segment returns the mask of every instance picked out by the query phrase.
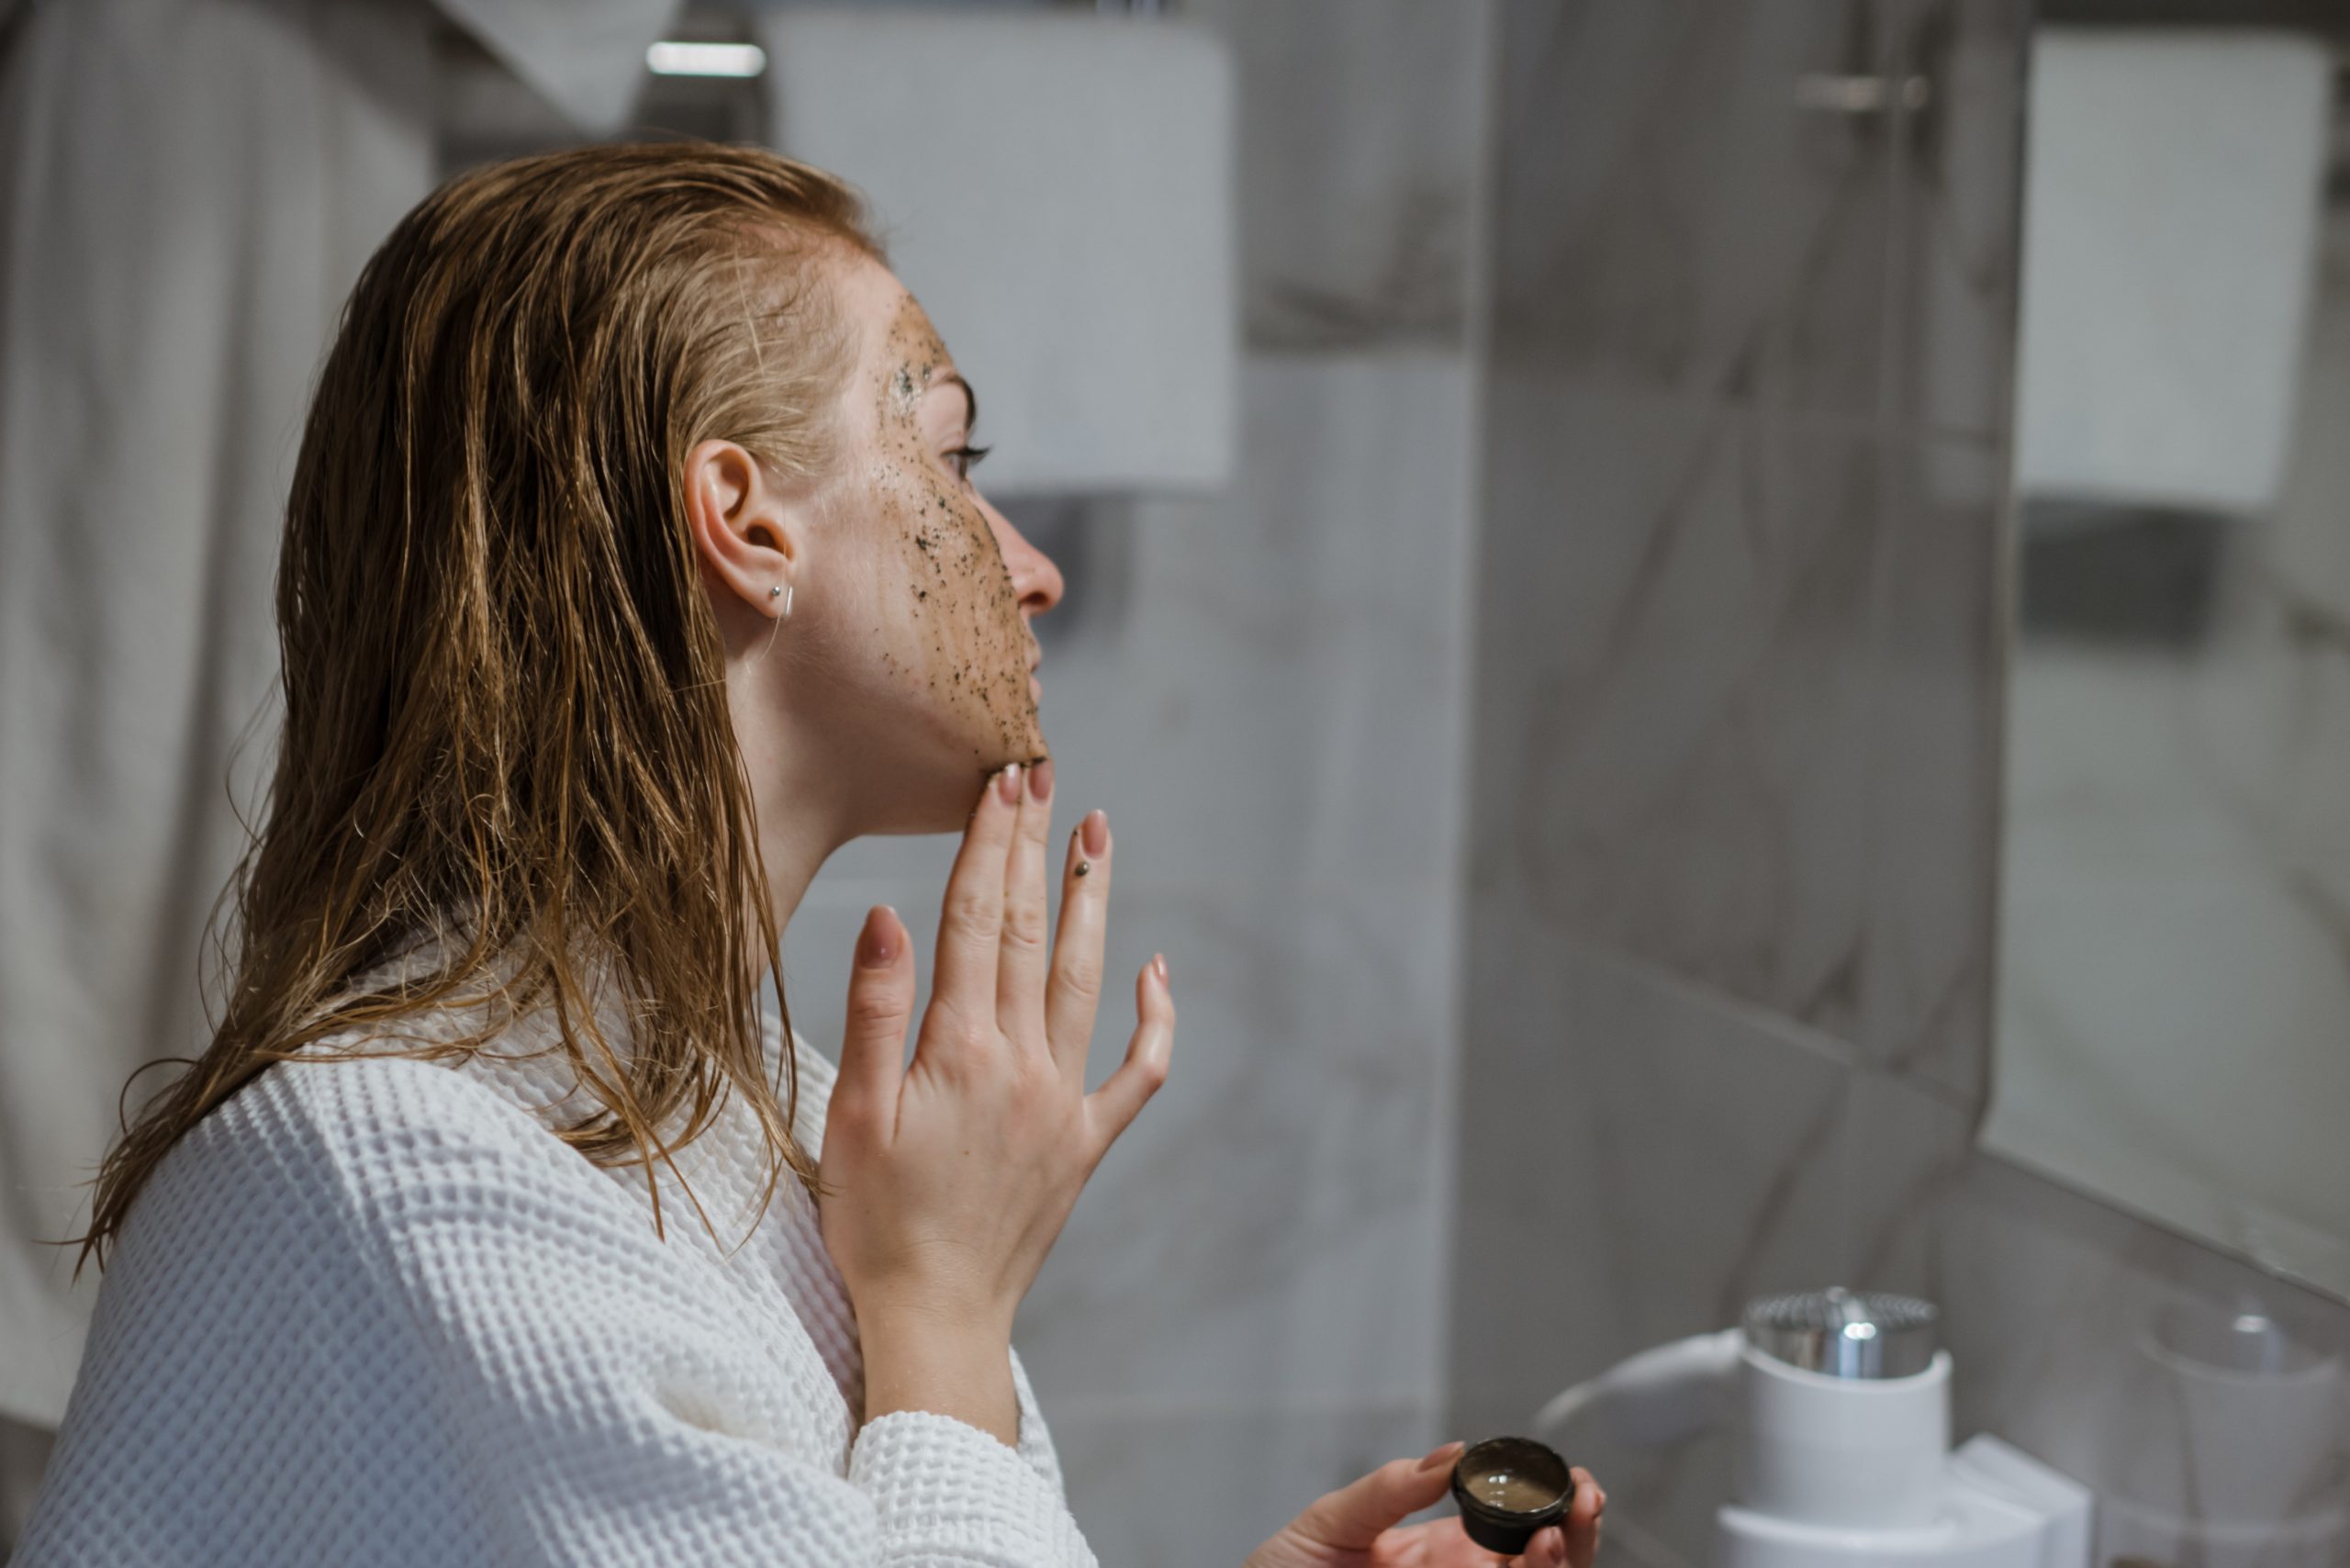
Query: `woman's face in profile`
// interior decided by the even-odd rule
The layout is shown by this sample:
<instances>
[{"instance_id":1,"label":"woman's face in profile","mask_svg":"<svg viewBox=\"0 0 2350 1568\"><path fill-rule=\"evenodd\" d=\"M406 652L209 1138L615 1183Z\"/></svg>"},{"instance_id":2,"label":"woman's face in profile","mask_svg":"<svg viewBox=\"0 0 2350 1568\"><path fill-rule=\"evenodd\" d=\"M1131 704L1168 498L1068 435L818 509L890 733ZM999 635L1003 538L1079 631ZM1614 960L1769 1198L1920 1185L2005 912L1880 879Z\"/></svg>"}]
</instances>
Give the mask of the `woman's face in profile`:
<instances>
[{"instance_id":1,"label":"woman's face in profile","mask_svg":"<svg viewBox=\"0 0 2350 1568\"><path fill-rule=\"evenodd\" d=\"M855 334L857 352L838 407L840 457L826 510L828 541L821 579L827 634L859 702L875 704L858 725L899 762L971 782L1010 762L1041 758L1046 750L1037 711L1037 644L1028 622L1058 602L1064 589L1059 572L975 488L968 456L977 401L921 307L884 266L860 257L837 281L839 301Z\"/></svg>"}]
</instances>

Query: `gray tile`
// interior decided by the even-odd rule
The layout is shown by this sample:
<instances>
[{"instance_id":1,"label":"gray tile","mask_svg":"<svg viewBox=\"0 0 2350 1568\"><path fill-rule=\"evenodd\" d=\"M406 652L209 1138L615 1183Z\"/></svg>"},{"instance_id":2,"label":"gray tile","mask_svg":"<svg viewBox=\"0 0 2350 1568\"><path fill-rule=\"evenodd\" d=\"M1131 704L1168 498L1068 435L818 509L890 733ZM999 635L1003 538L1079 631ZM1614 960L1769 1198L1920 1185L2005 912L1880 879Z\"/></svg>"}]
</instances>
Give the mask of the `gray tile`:
<instances>
[{"instance_id":1,"label":"gray tile","mask_svg":"<svg viewBox=\"0 0 2350 1568\"><path fill-rule=\"evenodd\" d=\"M1892 116L1812 106L1822 88L1876 72L1883 48L1878 16L1863 0L1766 0L1729 7L1700 0L1628 0L1572 6L1524 0L1505 9L1496 203L1494 352L1704 400L1732 397L1868 420L1877 414L1892 178Z\"/></svg>"},{"instance_id":2,"label":"gray tile","mask_svg":"<svg viewBox=\"0 0 2350 1568\"><path fill-rule=\"evenodd\" d=\"M30 1516L32 1505L55 1442L55 1431L0 1417L0 1557L5 1557Z\"/></svg>"},{"instance_id":3,"label":"gray tile","mask_svg":"<svg viewBox=\"0 0 2350 1568\"><path fill-rule=\"evenodd\" d=\"M1552 924L1837 1036L1849 1036L1859 1006L1873 695L1868 659L1884 511L1877 443L1841 430L1728 406L1704 409L1563 376L1505 366L1494 375L1480 603L1472 885L1515 889Z\"/></svg>"},{"instance_id":4,"label":"gray tile","mask_svg":"<svg viewBox=\"0 0 2350 1568\"><path fill-rule=\"evenodd\" d=\"M939 905L953 852L948 841L936 841L934 879L912 873L892 879L817 884L792 919L783 939L784 994L793 1029L827 1058L837 1058L856 939L870 905L888 902L896 909L912 934L921 980L918 1006L925 1004L934 959Z\"/></svg>"},{"instance_id":5,"label":"gray tile","mask_svg":"<svg viewBox=\"0 0 2350 1568\"><path fill-rule=\"evenodd\" d=\"M1877 0L1884 21L1882 46L1887 79L1922 83L1927 101L1899 115L1892 251L1888 419L1904 431L2004 440L2011 418L2020 232L2023 69L2029 23L2022 0Z\"/></svg>"},{"instance_id":6,"label":"gray tile","mask_svg":"<svg viewBox=\"0 0 2350 1568\"><path fill-rule=\"evenodd\" d=\"M1913 1079L1863 1071L1853 1076L1847 1132L1856 1284L1919 1292L1942 1307L1944 1340L1953 1354L1953 1435L1992 1431L2087 1484L2100 1494L2101 1560L2133 1553L2159 1560L2244 1561L2186 1532L2200 1524L2271 1526L2343 1506L2344 1446L2340 1357L2350 1349L2350 1311L1975 1150L1975 1116ZM2292 1363L2290 1376L2269 1380L2195 1364L2241 1314L2273 1319ZM2335 1533L2305 1556L2276 1548L2260 1562L2336 1562L2350 1538Z\"/></svg>"},{"instance_id":7,"label":"gray tile","mask_svg":"<svg viewBox=\"0 0 2350 1568\"><path fill-rule=\"evenodd\" d=\"M1472 207L1479 178L1492 0L1458 0L1434 6L1409 0L1190 0L1185 12L1204 18L1232 39L1238 66L1243 287L1248 336L1258 346L1326 350L1399 342L1459 343L1464 336Z\"/></svg>"},{"instance_id":8,"label":"gray tile","mask_svg":"<svg viewBox=\"0 0 2350 1568\"><path fill-rule=\"evenodd\" d=\"M1113 972L1123 972L1154 946L1169 952L1181 1025L1169 1084L1100 1166L1021 1314L1021 1344L1042 1393L1056 1399L1181 1404L1194 1400L1434 1405L1441 1374L1443 1187L1449 1154L1439 1096L1449 1073L1449 906L1433 887L1423 895L1302 900L1252 893L1144 892L1128 904L1126 935L1113 940ZM1114 991L1096 1038L1097 1079L1118 1059L1132 1011Z\"/></svg>"},{"instance_id":9,"label":"gray tile","mask_svg":"<svg viewBox=\"0 0 2350 1568\"><path fill-rule=\"evenodd\" d=\"M1517 1430L1550 1395L1633 1351L1675 1337L1729 1326L1750 1296L1833 1282L1846 1266L1841 1159L1845 1069L1758 1016L1574 944L1487 902L1471 918L1462 984L1467 1001L1449 1389L1458 1428ZM1609 1489L1612 1508L1663 1551L1703 1562L1728 1471L1718 1441L1644 1453L1585 1432L1570 1444Z\"/></svg>"},{"instance_id":10,"label":"gray tile","mask_svg":"<svg viewBox=\"0 0 2350 1568\"><path fill-rule=\"evenodd\" d=\"M1259 358L1250 361L1245 392L1250 433L1241 483L1225 498L1146 509L1140 583L1124 667L1089 670L1090 686L1071 701L1066 754L1077 777L1100 779L1113 812L1147 826L1125 865L1144 879L1284 874L1318 882L1370 877L1419 880L1449 871L1451 809L1462 767L1458 694L1468 653L1462 591L1471 562L1471 381L1464 363L1449 357Z\"/></svg>"},{"instance_id":11,"label":"gray tile","mask_svg":"<svg viewBox=\"0 0 2350 1568\"><path fill-rule=\"evenodd\" d=\"M1975 1163L1975 1114L1919 1081L1872 1069L1853 1071L1847 1085L1842 1153L1850 1260L1845 1282L1853 1288L1895 1291L1933 1297L1940 1274L1934 1250L1942 1211Z\"/></svg>"},{"instance_id":12,"label":"gray tile","mask_svg":"<svg viewBox=\"0 0 2350 1568\"><path fill-rule=\"evenodd\" d=\"M1202 1564L1237 1563L1322 1493L1352 1480L1388 1460L1424 1453L1441 1439L1427 1410L1371 1406L1332 1410L1270 1407L1198 1410L1147 1409L1057 1414L1046 1409L1065 1469L1073 1512L1100 1562L1127 1568L1196 1568Z\"/></svg>"},{"instance_id":13,"label":"gray tile","mask_svg":"<svg viewBox=\"0 0 2350 1568\"><path fill-rule=\"evenodd\" d=\"M1875 689L1870 708L1866 866L1856 1040L1873 1061L1921 1076L1971 1106L1984 1103L1988 1082L2000 803L2007 532L2004 524L2007 471L2004 454L1986 442L1938 440L1889 447L1885 468L1885 539L1879 556L1876 622L1866 662Z\"/></svg>"},{"instance_id":14,"label":"gray tile","mask_svg":"<svg viewBox=\"0 0 2350 1568\"><path fill-rule=\"evenodd\" d=\"M2133 1513L2142 1533L2152 1512L2177 1509L2217 1519L2280 1496L2306 1508L2340 1505L2344 1440L2338 1389L2312 1428L2287 1388L2272 1399L2251 1379L2210 1377L2178 1377L2176 1358L2149 1352L2150 1343L2177 1343L2181 1331L2210 1331L2248 1312L2273 1318L2301 1348L2339 1357L2350 1349L2350 1308L2285 1284L2201 1246L2107 1208L1988 1157L1976 1157L1933 1212L1930 1294L1942 1304L1953 1360L1956 1430L1993 1430L2099 1490L2109 1549L2116 1522Z\"/></svg>"}]
</instances>

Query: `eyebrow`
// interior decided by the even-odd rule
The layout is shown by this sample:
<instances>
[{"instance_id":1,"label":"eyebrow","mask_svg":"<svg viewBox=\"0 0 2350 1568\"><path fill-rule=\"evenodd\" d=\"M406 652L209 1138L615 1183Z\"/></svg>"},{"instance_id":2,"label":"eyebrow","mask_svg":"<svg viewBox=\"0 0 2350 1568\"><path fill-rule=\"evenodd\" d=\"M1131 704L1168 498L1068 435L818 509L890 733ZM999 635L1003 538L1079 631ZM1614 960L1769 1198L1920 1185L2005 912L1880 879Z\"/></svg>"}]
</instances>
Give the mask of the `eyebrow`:
<instances>
[{"instance_id":1,"label":"eyebrow","mask_svg":"<svg viewBox=\"0 0 2350 1568\"><path fill-rule=\"evenodd\" d=\"M976 392L968 383L957 373L950 372L939 378L939 384L952 384L961 388L967 399L966 439L976 427L979 417Z\"/></svg>"}]
</instances>

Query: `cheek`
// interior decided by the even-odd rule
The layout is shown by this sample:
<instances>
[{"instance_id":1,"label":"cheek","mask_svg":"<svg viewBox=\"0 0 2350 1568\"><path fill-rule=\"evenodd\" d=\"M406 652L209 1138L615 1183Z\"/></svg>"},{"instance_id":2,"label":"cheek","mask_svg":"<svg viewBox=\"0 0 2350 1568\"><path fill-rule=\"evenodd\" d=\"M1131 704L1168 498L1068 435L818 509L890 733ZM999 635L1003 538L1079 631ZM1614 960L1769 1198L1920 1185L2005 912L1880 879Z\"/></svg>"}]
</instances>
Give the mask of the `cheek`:
<instances>
[{"instance_id":1,"label":"cheek","mask_svg":"<svg viewBox=\"0 0 2350 1568\"><path fill-rule=\"evenodd\" d=\"M984 767L1035 756L1043 749L1028 683L1025 626L996 540L983 513L945 477L890 465L888 476L876 475L876 491L900 551L896 613L910 634L902 664L934 706L957 716L957 729L990 741L973 749Z\"/></svg>"}]
</instances>

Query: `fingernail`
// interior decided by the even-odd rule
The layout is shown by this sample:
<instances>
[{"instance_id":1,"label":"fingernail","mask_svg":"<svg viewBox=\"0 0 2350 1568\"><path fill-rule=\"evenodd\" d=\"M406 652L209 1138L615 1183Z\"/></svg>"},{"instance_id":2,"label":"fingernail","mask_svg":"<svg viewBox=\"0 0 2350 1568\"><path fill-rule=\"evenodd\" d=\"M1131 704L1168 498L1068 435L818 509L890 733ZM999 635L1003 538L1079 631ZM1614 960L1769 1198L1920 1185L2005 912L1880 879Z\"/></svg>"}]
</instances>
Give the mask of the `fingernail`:
<instances>
[{"instance_id":1,"label":"fingernail","mask_svg":"<svg viewBox=\"0 0 2350 1568\"><path fill-rule=\"evenodd\" d=\"M1163 954L1155 955L1153 963L1158 979L1163 987L1170 986L1170 978L1168 961Z\"/></svg>"},{"instance_id":2,"label":"fingernail","mask_svg":"<svg viewBox=\"0 0 2350 1568\"><path fill-rule=\"evenodd\" d=\"M860 967L870 969L886 968L893 959L896 953L895 936L897 923L894 910L885 904L871 910L858 938L855 959Z\"/></svg>"},{"instance_id":3,"label":"fingernail","mask_svg":"<svg viewBox=\"0 0 2350 1568\"><path fill-rule=\"evenodd\" d=\"M1053 763L1047 758L1030 766L1028 772L1028 788L1031 798L1039 802L1046 801L1051 793L1053 776Z\"/></svg>"},{"instance_id":4,"label":"fingernail","mask_svg":"<svg viewBox=\"0 0 2350 1568\"><path fill-rule=\"evenodd\" d=\"M1080 826L1086 853L1097 858L1107 852L1109 845L1109 834L1106 812L1098 809L1087 813Z\"/></svg>"},{"instance_id":5,"label":"fingernail","mask_svg":"<svg viewBox=\"0 0 2350 1568\"><path fill-rule=\"evenodd\" d=\"M1419 1467L1424 1472L1434 1469L1456 1457L1462 1448L1461 1441L1454 1440L1442 1445L1427 1455L1422 1461Z\"/></svg>"},{"instance_id":6,"label":"fingernail","mask_svg":"<svg viewBox=\"0 0 2350 1568\"><path fill-rule=\"evenodd\" d=\"M997 788L999 797L1005 804L1017 804L1021 790L1021 766L1015 763L1006 767L999 776Z\"/></svg>"}]
</instances>

